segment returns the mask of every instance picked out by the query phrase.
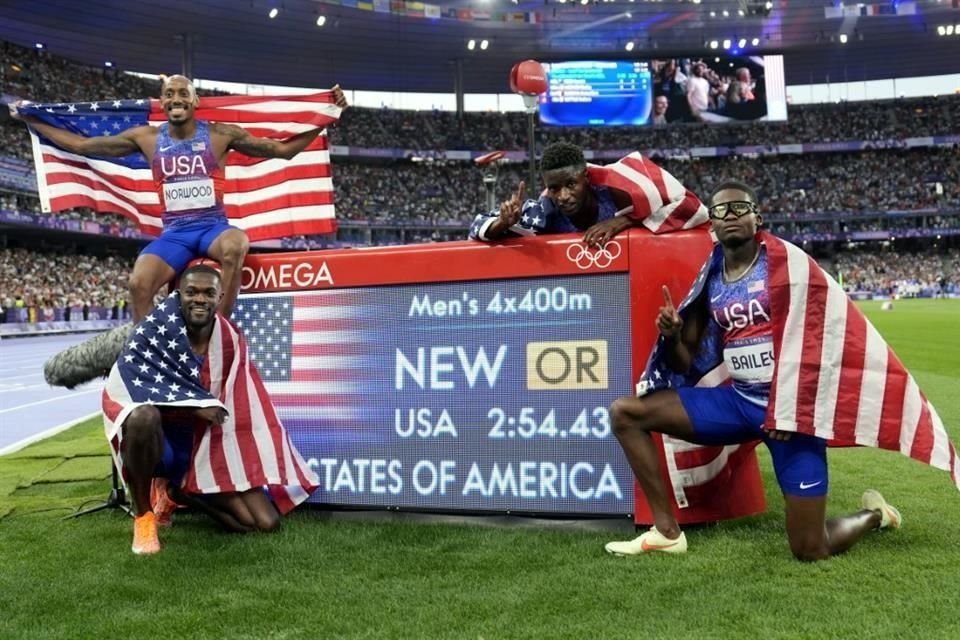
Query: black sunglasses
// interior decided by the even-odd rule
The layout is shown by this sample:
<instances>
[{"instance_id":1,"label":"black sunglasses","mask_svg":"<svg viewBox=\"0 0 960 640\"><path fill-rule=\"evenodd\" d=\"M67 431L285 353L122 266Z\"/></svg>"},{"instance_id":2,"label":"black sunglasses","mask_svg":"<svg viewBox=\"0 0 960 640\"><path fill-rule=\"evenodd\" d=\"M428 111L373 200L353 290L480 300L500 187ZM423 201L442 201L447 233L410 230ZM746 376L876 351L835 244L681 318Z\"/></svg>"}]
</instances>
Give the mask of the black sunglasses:
<instances>
[{"instance_id":1,"label":"black sunglasses","mask_svg":"<svg viewBox=\"0 0 960 640\"><path fill-rule=\"evenodd\" d=\"M720 220L726 219L729 213L733 213L738 218L753 213L757 213L758 207L756 203L745 201L732 201L714 205L708 208L710 218Z\"/></svg>"}]
</instances>

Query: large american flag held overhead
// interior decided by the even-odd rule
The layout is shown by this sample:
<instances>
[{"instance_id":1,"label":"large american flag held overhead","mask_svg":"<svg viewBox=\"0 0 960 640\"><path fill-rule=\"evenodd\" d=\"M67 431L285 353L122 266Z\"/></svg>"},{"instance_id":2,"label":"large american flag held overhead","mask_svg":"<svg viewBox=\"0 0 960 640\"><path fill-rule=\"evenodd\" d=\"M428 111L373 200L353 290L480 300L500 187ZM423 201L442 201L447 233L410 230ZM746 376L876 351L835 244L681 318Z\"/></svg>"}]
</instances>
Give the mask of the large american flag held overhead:
<instances>
[{"instance_id":1,"label":"large american flag held overhead","mask_svg":"<svg viewBox=\"0 0 960 640\"><path fill-rule=\"evenodd\" d=\"M775 369L765 423L765 428L809 434L826 439L834 446L867 446L893 450L947 472L960 489L960 461L937 412L883 338L837 284L803 250L764 231L759 236L767 249L771 314L774 325ZM735 463L752 446L703 447L664 437L668 466L675 498L682 507L689 499L688 490L718 481L727 465ZM663 337L656 344L637 388L638 395L676 386L715 386L726 383L730 377L723 363L721 341L714 325L710 322L704 341L687 376L673 373L666 364ZM722 267L722 251L717 246L677 311L685 317L691 304L702 294L709 272Z\"/></svg>"},{"instance_id":2,"label":"large american flag held overhead","mask_svg":"<svg viewBox=\"0 0 960 640\"><path fill-rule=\"evenodd\" d=\"M230 415L222 425L207 424L195 429L192 460L182 488L190 493L214 493L240 491L267 485L279 510L285 513L304 500L319 484L319 480L293 445L278 417L260 377L252 364L244 337L222 316L217 316L206 358L200 358L193 353L180 312L178 295L175 291L136 326L118 361L112 369L102 397L106 435L112 446L117 467L122 469L120 457L123 424L133 410L142 405L176 408L224 407Z\"/></svg>"},{"instance_id":3,"label":"large american flag held overhead","mask_svg":"<svg viewBox=\"0 0 960 640\"><path fill-rule=\"evenodd\" d=\"M232 151L226 157L224 193L225 209L232 224L246 231L252 241L295 235L325 234L335 231L334 196L327 139L323 134L292 160L251 158ZM64 151L31 130L38 189L44 212L80 207L121 214L135 221L145 233L158 236L162 228L160 204L148 162L140 153L118 158L89 158ZM274 97L248 96L203 97L194 115L197 119L239 125L259 137L285 139L298 133L327 126L339 118L341 110L330 91L310 95ZM117 134L132 127L165 122L166 117L157 99L126 99L78 103L28 104L17 107L20 112L87 137Z\"/></svg>"}]
</instances>

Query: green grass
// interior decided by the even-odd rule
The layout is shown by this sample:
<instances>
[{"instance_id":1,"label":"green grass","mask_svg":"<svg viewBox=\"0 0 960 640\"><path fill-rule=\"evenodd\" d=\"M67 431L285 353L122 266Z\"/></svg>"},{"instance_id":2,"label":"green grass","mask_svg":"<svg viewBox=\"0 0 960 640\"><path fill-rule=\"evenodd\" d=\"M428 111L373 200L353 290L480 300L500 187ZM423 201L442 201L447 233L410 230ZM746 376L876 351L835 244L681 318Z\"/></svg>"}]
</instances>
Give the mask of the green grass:
<instances>
[{"instance_id":1,"label":"green grass","mask_svg":"<svg viewBox=\"0 0 960 640\"><path fill-rule=\"evenodd\" d=\"M654 638L958 638L960 623L954 611L960 596L960 497L946 474L889 452L858 449L831 450L831 514L855 510L864 487L880 488L904 513L904 529L872 535L846 555L812 565L793 561L784 540L782 506L765 451L760 452L770 506L765 515L687 531L691 549L685 557L610 558L602 550L603 542L632 532L550 527L496 527L404 521L351 521L305 510L287 518L280 533L268 536L233 536L220 533L203 517L186 514L162 537L166 550L156 557L138 558L129 553L131 523L115 510L63 523L58 518L86 500L103 498L109 488L107 450L99 422L92 421L0 461L0 638L187 638L588 638L621 637ZM960 301L907 301L888 313L869 303L864 308L937 407L955 441L960 440L960 343L953 329L960 326Z\"/></svg>"}]
</instances>

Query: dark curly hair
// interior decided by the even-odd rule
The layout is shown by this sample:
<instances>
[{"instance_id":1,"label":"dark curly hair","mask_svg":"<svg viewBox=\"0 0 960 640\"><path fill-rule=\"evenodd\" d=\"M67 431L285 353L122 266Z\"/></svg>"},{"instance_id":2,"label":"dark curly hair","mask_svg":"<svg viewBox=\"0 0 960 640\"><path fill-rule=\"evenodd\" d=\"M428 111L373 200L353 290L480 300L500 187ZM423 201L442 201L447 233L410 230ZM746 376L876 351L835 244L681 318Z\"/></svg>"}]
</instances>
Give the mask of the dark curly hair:
<instances>
[{"instance_id":1,"label":"dark curly hair","mask_svg":"<svg viewBox=\"0 0 960 640\"><path fill-rule=\"evenodd\" d=\"M194 273L204 273L215 276L218 280L222 279L221 273L208 264L203 263L199 263L190 266L180 274L180 282L183 282L187 275Z\"/></svg>"},{"instance_id":2,"label":"dark curly hair","mask_svg":"<svg viewBox=\"0 0 960 640\"><path fill-rule=\"evenodd\" d=\"M563 168L572 167L585 167L586 161L582 151L579 147L573 144L565 142L557 142L551 144L544 148L540 166L542 172Z\"/></svg>"},{"instance_id":3,"label":"dark curly hair","mask_svg":"<svg viewBox=\"0 0 960 640\"><path fill-rule=\"evenodd\" d=\"M720 192L726 190L734 190L741 191L748 195L751 201L756 204L760 203L756 191L744 182L734 179L725 179L715 186L710 195L708 200L708 204L712 205L715 197Z\"/></svg>"}]
</instances>

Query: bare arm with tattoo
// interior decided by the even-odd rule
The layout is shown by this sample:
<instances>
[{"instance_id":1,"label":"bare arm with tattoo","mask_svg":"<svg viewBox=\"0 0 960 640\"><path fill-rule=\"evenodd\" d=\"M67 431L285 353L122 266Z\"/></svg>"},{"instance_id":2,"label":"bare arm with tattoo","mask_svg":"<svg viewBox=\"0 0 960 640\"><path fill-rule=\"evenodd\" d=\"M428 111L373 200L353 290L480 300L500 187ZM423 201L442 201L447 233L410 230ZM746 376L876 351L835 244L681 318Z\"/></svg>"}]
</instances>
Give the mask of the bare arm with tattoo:
<instances>
[{"instance_id":1,"label":"bare arm with tattoo","mask_svg":"<svg viewBox=\"0 0 960 640\"><path fill-rule=\"evenodd\" d=\"M228 137L227 149L232 149L251 157L291 159L308 146L322 132L321 128L314 129L297 134L285 140L277 140L255 137L247 131L238 126L219 123L213 123L209 126L214 134Z\"/></svg>"}]
</instances>

